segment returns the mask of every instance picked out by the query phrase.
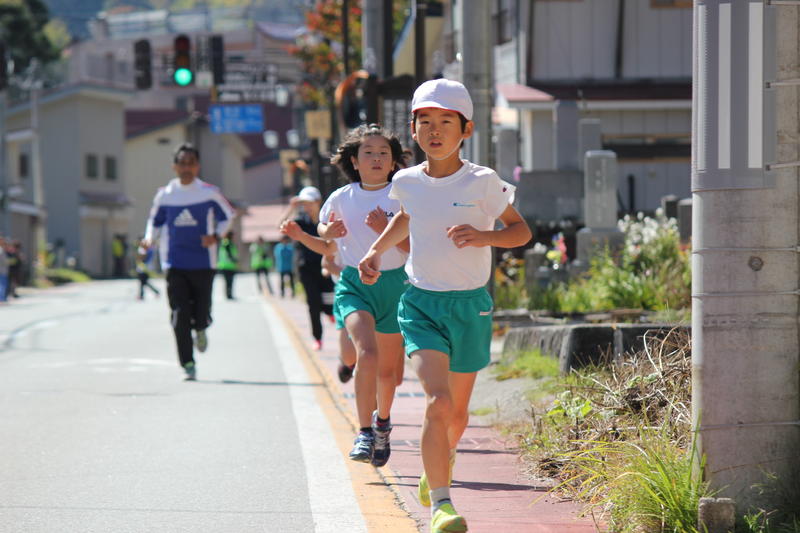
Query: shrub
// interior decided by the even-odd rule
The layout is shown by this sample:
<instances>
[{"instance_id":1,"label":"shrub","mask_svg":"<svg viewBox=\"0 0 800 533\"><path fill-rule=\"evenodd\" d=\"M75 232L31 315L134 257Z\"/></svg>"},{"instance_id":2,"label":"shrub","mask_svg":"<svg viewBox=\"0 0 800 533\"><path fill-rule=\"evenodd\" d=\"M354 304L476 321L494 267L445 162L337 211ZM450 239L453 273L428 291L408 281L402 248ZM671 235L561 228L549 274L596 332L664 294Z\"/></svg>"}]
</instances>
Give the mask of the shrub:
<instances>
[{"instance_id":1,"label":"shrub","mask_svg":"<svg viewBox=\"0 0 800 533\"><path fill-rule=\"evenodd\" d=\"M564 313L598 311L623 308L632 308L658 311L689 308L691 304L691 277L689 253L681 244L675 220L665 218L659 209L655 218L644 217L641 213L635 218L627 216L619 222L620 230L626 234L623 249L616 254L607 249L594 256L591 260L589 270L577 280L546 289L536 289L528 300L529 309L547 309L551 311Z\"/></svg>"}]
</instances>

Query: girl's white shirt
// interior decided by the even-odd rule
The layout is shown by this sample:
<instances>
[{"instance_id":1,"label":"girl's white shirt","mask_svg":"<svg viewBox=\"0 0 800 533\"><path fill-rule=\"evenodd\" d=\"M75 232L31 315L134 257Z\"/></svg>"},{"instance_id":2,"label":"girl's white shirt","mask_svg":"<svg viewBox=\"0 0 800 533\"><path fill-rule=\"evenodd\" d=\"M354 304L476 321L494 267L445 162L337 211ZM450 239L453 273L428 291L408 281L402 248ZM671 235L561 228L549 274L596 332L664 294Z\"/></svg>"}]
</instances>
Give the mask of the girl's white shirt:
<instances>
[{"instance_id":1,"label":"girl's white shirt","mask_svg":"<svg viewBox=\"0 0 800 533\"><path fill-rule=\"evenodd\" d=\"M514 200L515 187L498 176L494 170L463 160L460 170L446 177L432 178L423 171L425 163L399 171L394 176L389 197L399 200L404 210L410 217L409 229L411 250L406 269L411 284L422 289L437 291L470 290L485 286L489 279L491 268L491 246L458 248L446 234L449 227L468 224L481 231L494 230L496 220Z\"/></svg>"},{"instance_id":2,"label":"girl's white shirt","mask_svg":"<svg viewBox=\"0 0 800 533\"><path fill-rule=\"evenodd\" d=\"M399 202L388 197L391 185L374 191L362 189L358 183L351 183L340 188L332 193L323 205L320 212L320 221L328 223L330 214L334 213L335 219L342 219L348 232L344 237L335 239L337 244L342 263L346 266L356 267L379 235L367 225L365 221L369 213L378 206L385 212L390 220L400 209ZM385 270L395 269L404 266L408 255L395 247L382 255L380 269Z\"/></svg>"}]
</instances>

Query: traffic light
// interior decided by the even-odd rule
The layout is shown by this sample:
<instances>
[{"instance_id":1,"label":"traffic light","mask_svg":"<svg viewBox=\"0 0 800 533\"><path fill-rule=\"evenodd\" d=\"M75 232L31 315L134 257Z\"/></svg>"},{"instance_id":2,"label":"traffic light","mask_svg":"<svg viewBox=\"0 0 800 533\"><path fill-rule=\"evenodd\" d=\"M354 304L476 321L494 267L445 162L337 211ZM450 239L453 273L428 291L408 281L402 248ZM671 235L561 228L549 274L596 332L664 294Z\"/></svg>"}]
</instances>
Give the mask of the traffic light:
<instances>
[{"instance_id":1,"label":"traffic light","mask_svg":"<svg viewBox=\"0 0 800 533\"><path fill-rule=\"evenodd\" d=\"M134 70L135 84L136 88L141 90L148 89L152 86L151 48L149 40L145 39L141 39L134 43Z\"/></svg>"},{"instance_id":2,"label":"traffic light","mask_svg":"<svg viewBox=\"0 0 800 533\"><path fill-rule=\"evenodd\" d=\"M192 68L191 55L191 43L190 39L187 35L181 34L174 39L174 51L173 72L172 77L175 84L179 86L187 86L193 83L194 79L194 73Z\"/></svg>"},{"instance_id":3,"label":"traffic light","mask_svg":"<svg viewBox=\"0 0 800 533\"><path fill-rule=\"evenodd\" d=\"M220 35L215 35L210 38L210 45L211 67L214 85L219 85L224 84L225 76L225 67L224 44L223 37Z\"/></svg>"}]
</instances>

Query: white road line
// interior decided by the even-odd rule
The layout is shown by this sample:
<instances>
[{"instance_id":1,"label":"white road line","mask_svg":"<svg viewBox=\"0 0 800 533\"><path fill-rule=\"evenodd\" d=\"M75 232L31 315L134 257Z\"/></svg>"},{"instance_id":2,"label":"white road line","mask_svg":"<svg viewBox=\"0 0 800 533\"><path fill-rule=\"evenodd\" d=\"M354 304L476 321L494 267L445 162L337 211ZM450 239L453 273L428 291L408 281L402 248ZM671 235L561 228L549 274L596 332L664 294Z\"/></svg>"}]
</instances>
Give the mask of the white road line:
<instances>
[{"instance_id":1,"label":"white road line","mask_svg":"<svg viewBox=\"0 0 800 533\"><path fill-rule=\"evenodd\" d=\"M367 533L367 529L352 487L352 482L327 420L317 404L314 387L301 386L311 381L284 327L282 320L269 303L263 303L262 308L288 383L294 417L297 422L300 444L304 459L310 502L316 533Z\"/></svg>"}]
</instances>

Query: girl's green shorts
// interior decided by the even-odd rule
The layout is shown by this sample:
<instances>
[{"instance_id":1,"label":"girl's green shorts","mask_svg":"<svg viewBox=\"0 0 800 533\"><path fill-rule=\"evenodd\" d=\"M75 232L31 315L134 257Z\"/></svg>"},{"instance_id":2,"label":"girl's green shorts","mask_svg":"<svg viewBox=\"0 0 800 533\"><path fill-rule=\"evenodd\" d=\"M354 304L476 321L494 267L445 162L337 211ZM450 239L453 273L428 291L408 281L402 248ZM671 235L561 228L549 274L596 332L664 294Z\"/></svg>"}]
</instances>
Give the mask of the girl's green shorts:
<instances>
[{"instance_id":1,"label":"girl's green shorts","mask_svg":"<svg viewBox=\"0 0 800 533\"><path fill-rule=\"evenodd\" d=\"M340 330L344 328L344 322L334 296L333 311L333 316L335 320L335 329ZM338 289L339 282L340 281L336 281L336 286Z\"/></svg>"},{"instance_id":2,"label":"girl's green shorts","mask_svg":"<svg viewBox=\"0 0 800 533\"><path fill-rule=\"evenodd\" d=\"M407 355L419 350L437 350L450 356L450 371L464 373L475 372L487 366L490 361L490 347L492 331L492 319L493 301L485 288L462 291L430 291L411 286L402 296L398 311L398 317Z\"/></svg>"},{"instance_id":3,"label":"girl's green shorts","mask_svg":"<svg viewBox=\"0 0 800 533\"><path fill-rule=\"evenodd\" d=\"M403 267L397 269L382 271L376 283L372 285L366 285L361 282L356 268L348 266L342 271L340 280L336 287L335 302L334 308L338 309L342 322L350 314L356 311L366 311L374 317L377 332L388 334L401 332L398 323L398 303L401 296L409 286L406 274Z\"/></svg>"}]
</instances>

